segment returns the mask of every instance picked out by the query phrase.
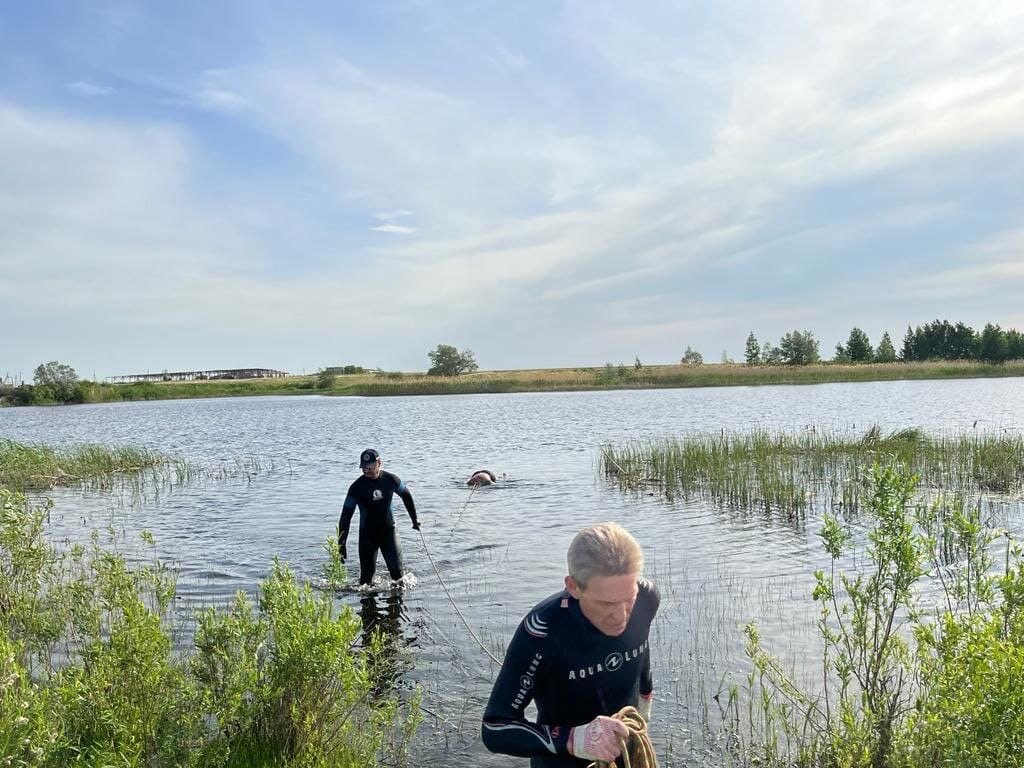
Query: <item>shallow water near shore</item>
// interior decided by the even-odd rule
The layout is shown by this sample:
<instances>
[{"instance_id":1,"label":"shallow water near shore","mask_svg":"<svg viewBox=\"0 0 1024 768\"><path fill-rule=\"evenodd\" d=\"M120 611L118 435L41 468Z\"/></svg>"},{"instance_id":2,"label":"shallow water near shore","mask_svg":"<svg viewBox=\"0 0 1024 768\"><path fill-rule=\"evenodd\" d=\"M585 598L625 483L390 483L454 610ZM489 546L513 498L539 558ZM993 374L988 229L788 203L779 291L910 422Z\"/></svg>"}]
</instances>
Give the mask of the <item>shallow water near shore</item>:
<instances>
[{"instance_id":1,"label":"shallow water near shore","mask_svg":"<svg viewBox=\"0 0 1024 768\"><path fill-rule=\"evenodd\" d=\"M859 435L876 423L884 432L914 426L933 434L1024 430L1024 379L972 379L800 386L384 398L269 397L0 410L0 437L57 446L85 442L142 445L210 467L251 455L265 458L262 471L159 485L140 492L54 490L54 534L75 540L91 526L110 527L130 543L143 528L154 532L158 553L180 567L178 615L186 619L198 605L226 604L239 588L252 592L276 554L312 583L321 585L325 538L332 537L346 488L358 475L358 453L369 445L381 451L385 466L411 486L423 525L422 542L397 500L395 510L410 582L398 591L381 582L369 593L345 589L337 598L358 612L367 631L381 627L394 639L395 670L386 685L423 687L426 717L414 744L414 763L455 767L513 765L516 760L487 754L479 742L479 720L497 668L470 636L445 594L423 547L425 543L452 597L483 644L498 658L527 608L561 587L565 549L576 529L593 522L616 519L630 529L647 549L648 574L662 589L662 607L651 634L656 696L652 735L663 766L700 765L716 740L703 729L720 717L714 695L745 679L742 624L757 620L766 646L813 679L815 605L809 599L814 569L828 562L818 542L818 511L797 522L693 499L669 502L656 495L623 493L598 475L600 445L641 438L728 431L817 429ZM1012 529L1021 531L1021 504L1004 498L988 505ZM506 477L494 487L466 488L465 478L484 466Z\"/></svg>"}]
</instances>

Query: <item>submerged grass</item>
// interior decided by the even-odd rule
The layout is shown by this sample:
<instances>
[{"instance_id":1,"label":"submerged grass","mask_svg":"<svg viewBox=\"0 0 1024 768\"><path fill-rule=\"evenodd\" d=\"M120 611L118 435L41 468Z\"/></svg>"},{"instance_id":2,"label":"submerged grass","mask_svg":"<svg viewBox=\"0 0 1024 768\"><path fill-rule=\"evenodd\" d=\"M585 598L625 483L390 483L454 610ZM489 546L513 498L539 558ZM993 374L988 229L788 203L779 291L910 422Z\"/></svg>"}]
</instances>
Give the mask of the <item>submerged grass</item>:
<instances>
[{"instance_id":1,"label":"submerged grass","mask_svg":"<svg viewBox=\"0 0 1024 768\"><path fill-rule=\"evenodd\" d=\"M799 517L815 502L850 512L858 511L870 486L869 469L878 459L894 459L920 476L925 489L973 497L981 493L1018 494L1024 489L1024 437L1013 435L979 434L933 437L916 430L905 430L885 435L876 426L858 438L814 431L792 434L757 431L747 434L726 433L628 443L622 446L605 446L600 461L604 474L629 490L657 485L667 497L701 496L729 506Z\"/></svg>"}]
</instances>

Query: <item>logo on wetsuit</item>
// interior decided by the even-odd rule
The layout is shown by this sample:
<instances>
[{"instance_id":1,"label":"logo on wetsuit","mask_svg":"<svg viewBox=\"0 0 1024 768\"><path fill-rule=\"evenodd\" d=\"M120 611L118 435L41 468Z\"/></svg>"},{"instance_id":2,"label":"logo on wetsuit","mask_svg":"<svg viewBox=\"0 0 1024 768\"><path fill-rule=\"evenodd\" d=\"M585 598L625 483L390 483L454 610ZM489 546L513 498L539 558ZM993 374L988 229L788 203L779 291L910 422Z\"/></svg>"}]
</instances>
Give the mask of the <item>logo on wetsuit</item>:
<instances>
[{"instance_id":1,"label":"logo on wetsuit","mask_svg":"<svg viewBox=\"0 0 1024 768\"><path fill-rule=\"evenodd\" d=\"M379 501L382 499L383 495L381 490L377 489L376 488L373 492L373 500L375 501Z\"/></svg>"},{"instance_id":2,"label":"logo on wetsuit","mask_svg":"<svg viewBox=\"0 0 1024 768\"><path fill-rule=\"evenodd\" d=\"M520 687L516 695L513 700L512 705L517 708L523 706L527 693L534 687L534 676L543 657L541 653L537 651L531 661L525 674L520 679Z\"/></svg>"},{"instance_id":3,"label":"logo on wetsuit","mask_svg":"<svg viewBox=\"0 0 1024 768\"><path fill-rule=\"evenodd\" d=\"M638 647L624 652L614 652L605 657L604 662L569 671L568 680L586 679L602 672L615 672L622 668L626 663L637 659L647 652L649 645L649 639Z\"/></svg>"}]
</instances>

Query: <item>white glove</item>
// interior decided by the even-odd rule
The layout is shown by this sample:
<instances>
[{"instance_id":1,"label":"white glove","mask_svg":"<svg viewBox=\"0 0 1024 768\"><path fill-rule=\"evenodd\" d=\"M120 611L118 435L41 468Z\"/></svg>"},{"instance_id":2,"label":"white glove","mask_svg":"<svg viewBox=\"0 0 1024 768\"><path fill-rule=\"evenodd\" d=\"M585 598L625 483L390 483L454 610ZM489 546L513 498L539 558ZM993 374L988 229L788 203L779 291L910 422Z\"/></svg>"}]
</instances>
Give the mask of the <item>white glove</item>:
<instances>
[{"instance_id":1,"label":"white glove","mask_svg":"<svg viewBox=\"0 0 1024 768\"><path fill-rule=\"evenodd\" d=\"M574 756L585 760L609 762L616 759L621 753L620 739L628 738L629 730L624 723L611 717L599 716L585 725L576 726L571 729L567 745L570 753Z\"/></svg>"},{"instance_id":2,"label":"white glove","mask_svg":"<svg viewBox=\"0 0 1024 768\"><path fill-rule=\"evenodd\" d=\"M637 710L643 719L645 723L650 723L651 713L654 698L653 691L649 694L645 695L641 694L639 700L637 707Z\"/></svg>"}]
</instances>

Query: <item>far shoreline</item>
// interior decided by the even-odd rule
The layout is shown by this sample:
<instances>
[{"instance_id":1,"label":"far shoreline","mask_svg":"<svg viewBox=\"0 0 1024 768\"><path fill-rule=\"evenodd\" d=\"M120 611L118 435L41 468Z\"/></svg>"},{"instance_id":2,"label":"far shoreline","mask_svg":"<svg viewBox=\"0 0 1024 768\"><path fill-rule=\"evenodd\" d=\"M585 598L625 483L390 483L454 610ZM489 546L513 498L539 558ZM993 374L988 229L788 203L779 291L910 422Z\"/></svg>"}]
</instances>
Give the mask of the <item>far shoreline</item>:
<instances>
[{"instance_id":1,"label":"far shoreline","mask_svg":"<svg viewBox=\"0 0 1024 768\"><path fill-rule=\"evenodd\" d=\"M327 376L321 374L237 380L170 381L121 384L82 382L82 403L188 399L242 396L293 395L356 396L371 397L464 394L494 394L524 392L564 392L743 386L780 386L862 382L1024 377L1024 359L998 364L964 361L941 361L904 363L838 364L826 363L797 366L749 366L741 364L616 366L480 371L453 377L429 376L421 372L368 372ZM9 393L3 404L11 405Z\"/></svg>"}]
</instances>

